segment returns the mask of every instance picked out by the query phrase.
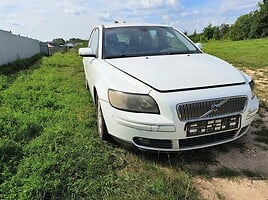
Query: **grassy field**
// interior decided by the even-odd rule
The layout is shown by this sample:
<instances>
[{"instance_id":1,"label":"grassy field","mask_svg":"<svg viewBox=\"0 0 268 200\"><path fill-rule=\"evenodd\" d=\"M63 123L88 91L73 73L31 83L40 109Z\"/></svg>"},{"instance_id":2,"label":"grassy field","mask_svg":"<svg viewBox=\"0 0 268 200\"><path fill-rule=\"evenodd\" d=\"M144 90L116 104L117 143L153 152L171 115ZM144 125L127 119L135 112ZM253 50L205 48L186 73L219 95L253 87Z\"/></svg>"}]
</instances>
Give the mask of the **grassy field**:
<instances>
[{"instance_id":1,"label":"grassy field","mask_svg":"<svg viewBox=\"0 0 268 200\"><path fill-rule=\"evenodd\" d=\"M256 91L260 99L268 106L268 84L267 86L268 78L268 38L264 39L260 39L239 41L212 41L208 43L203 43L203 48L205 53L211 54L221 58L232 64L254 78L256 85Z\"/></svg>"},{"instance_id":2,"label":"grassy field","mask_svg":"<svg viewBox=\"0 0 268 200\"><path fill-rule=\"evenodd\" d=\"M87 91L84 86L84 78L81 58L77 57L77 52L63 54L59 52L52 57L44 58L28 70L9 75L0 75L0 156L0 199L114 199L198 199L198 194L192 185L192 175L178 167L173 167L167 154L162 155L148 154L141 152L134 152L118 147L114 144L107 144L99 140L96 131L96 124L95 109Z\"/></svg>"},{"instance_id":3,"label":"grassy field","mask_svg":"<svg viewBox=\"0 0 268 200\"><path fill-rule=\"evenodd\" d=\"M127 149L114 143L106 143L99 140L97 135L95 109L88 93L84 86L84 74L81 60L75 51L67 53L58 53L51 57L44 57L30 69L13 73L0 73L0 199L111 199L199 199L199 194L193 184L193 179L197 174L206 177L211 176L207 168L208 164L216 162L214 153L215 149L206 149L175 154L155 154ZM204 44L204 51L221 57L237 66L262 69L267 66L267 40L254 40L252 49L247 46L253 41L233 42L213 42ZM237 175L231 169L223 168L217 172L220 177ZM267 137L260 131L260 137ZM255 52L260 49L260 53Z\"/></svg>"},{"instance_id":4,"label":"grassy field","mask_svg":"<svg viewBox=\"0 0 268 200\"><path fill-rule=\"evenodd\" d=\"M217 56L233 64L234 66L239 67L245 67L253 69L268 67L268 38L264 39L249 40L239 41L213 41L208 43L204 43L203 46L204 52Z\"/></svg>"}]
</instances>

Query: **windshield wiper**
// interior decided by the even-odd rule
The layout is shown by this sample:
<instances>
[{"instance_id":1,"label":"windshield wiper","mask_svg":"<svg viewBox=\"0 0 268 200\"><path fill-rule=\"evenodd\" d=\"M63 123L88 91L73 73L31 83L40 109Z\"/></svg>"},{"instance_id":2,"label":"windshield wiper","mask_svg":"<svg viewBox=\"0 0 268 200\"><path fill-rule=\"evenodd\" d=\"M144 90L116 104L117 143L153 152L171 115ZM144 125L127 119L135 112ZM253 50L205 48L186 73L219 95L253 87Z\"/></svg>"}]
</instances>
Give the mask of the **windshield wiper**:
<instances>
[{"instance_id":1,"label":"windshield wiper","mask_svg":"<svg viewBox=\"0 0 268 200\"><path fill-rule=\"evenodd\" d=\"M167 51L165 52L160 52L160 55L170 55L183 54L189 54L193 52L187 51Z\"/></svg>"},{"instance_id":2,"label":"windshield wiper","mask_svg":"<svg viewBox=\"0 0 268 200\"><path fill-rule=\"evenodd\" d=\"M107 56L103 57L106 59L117 58L124 58L131 57L135 57L148 56L145 54L123 54L124 53L117 55Z\"/></svg>"},{"instance_id":3,"label":"windshield wiper","mask_svg":"<svg viewBox=\"0 0 268 200\"><path fill-rule=\"evenodd\" d=\"M137 57L148 56L167 55L174 55L178 54L176 55L183 54L188 54L201 53L197 51L165 51L161 52L161 51L159 52L151 52L139 54L124 54L124 53L117 55L106 56L103 58L107 59L118 58Z\"/></svg>"},{"instance_id":4,"label":"windshield wiper","mask_svg":"<svg viewBox=\"0 0 268 200\"><path fill-rule=\"evenodd\" d=\"M106 56L103 58L107 59L116 58L120 58L131 57L131 55L123 54L118 54L120 55L116 55Z\"/></svg>"}]
</instances>

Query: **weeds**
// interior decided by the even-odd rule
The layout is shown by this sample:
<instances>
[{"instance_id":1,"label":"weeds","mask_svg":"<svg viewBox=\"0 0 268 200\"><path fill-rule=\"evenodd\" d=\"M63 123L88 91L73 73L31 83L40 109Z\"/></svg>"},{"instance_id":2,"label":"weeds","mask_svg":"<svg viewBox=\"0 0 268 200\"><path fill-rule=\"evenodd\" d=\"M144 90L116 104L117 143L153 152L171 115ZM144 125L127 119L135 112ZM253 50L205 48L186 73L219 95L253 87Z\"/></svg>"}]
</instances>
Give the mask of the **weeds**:
<instances>
[{"instance_id":1,"label":"weeds","mask_svg":"<svg viewBox=\"0 0 268 200\"><path fill-rule=\"evenodd\" d=\"M265 179L265 177L262 173L258 172L256 172L245 169L246 170L242 170L242 173L246 176L252 179Z\"/></svg>"},{"instance_id":2,"label":"weeds","mask_svg":"<svg viewBox=\"0 0 268 200\"><path fill-rule=\"evenodd\" d=\"M164 166L153 159L148 159L112 145L101 142L98 138L96 128L95 109L87 91L84 87L84 76L81 60L74 51L67 53L57 53L50 57L45 57L39 62L39 66L19 73L14 81L6 88L7 79L3 78L1 84L2 85L0 115L0 175L0 199L198 199L198 193L192 185L192 177L187 173L174 169L170 165Z\"/></svg>"},{"instance_id":3,"label":"weeds","mask_svg":"<svg viewBox=\"0 0 268 200\"><path fill-rule=\"evenodd\" d=\"M267 179L267 178L263 173L255 171L247 170L249 169L244 169L240 171L237 171L230 168L225 167L221 167L216 170L216 175L219 177L227 178L231 178L240 176L244 176L243 175L251 179Z\"/></svg>"},{"instance_id":4,"label":"weeds","mask_svg":"<svg viewBox=\"0 0 268 200\"><path fill-rule=\"evenodd\" d=\"M0 66L0 74L8 75L13 74L14 74L23 70L29 69L30 67L40 59L41 59L41 54L38 54L31 57L32 58L20 59L15 61L11 63L10 63Z\"/></svg>"},{"instance_id":5,"label":"weeds","mask_svg":"<svg viewBox=\"0 0 268 200\"><path fill-rule=\"evenodd\" d=\"M241 174L240 172L227 167L220 167L222 168L218 168L216 171L216 174L218 177L229 178L240 176Z\"/></svg>"}]
</instances>

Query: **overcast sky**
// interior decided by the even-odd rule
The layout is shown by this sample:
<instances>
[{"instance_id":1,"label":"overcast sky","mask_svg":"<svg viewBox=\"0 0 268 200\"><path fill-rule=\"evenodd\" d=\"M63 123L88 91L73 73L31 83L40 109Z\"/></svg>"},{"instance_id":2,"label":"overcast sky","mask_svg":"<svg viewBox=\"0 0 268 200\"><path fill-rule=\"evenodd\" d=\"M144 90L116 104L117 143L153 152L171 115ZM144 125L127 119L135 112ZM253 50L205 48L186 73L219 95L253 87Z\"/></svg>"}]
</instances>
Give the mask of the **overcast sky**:
<instances>
[{"instance_id":1,"label":"overcast sky","mask_svg":"<svg viewBox=\"0 0 268 200\"><path fill-rule=\"evenodd\" d=\"M155 23L168 24L174 26L182 31L186 31L191 34L196 30L200 32L210 23L214 25L219 25L223 23L231 24L240 16L258 8L257 4L261 0L91 0L33 0L0 0L0 29L10 31L14 33L40 40L41 41L50 41L55 38L64 38L65 40L74 37L83 39L87 39L91 30L95 25L112 23L116 20L130 22Z\"/></svg>"}]
</instances>

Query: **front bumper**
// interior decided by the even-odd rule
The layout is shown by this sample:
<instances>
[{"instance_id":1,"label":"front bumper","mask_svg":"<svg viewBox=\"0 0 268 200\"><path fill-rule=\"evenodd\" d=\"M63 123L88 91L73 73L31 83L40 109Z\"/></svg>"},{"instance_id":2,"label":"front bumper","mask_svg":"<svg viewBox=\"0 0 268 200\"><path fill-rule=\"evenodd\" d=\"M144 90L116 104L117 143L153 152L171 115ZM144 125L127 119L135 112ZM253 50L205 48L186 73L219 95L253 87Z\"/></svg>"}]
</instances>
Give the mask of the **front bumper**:
<instances>
[{"instance_id":1,"label":"front bumper","mask_svg":"<svg viewBox=\"0 0 268 200\"><path fill-rule=\"evenodd\" d=\"M188 123L179 120L176 110L176 105L170 101L173 106L166 106L170 109L162 109L161 115L155 114L133 113L115 109L107 101L101 101L101 104L108 131L111 135L127 143L132 144L138 148L146 150L161 151L166 151L170 152L197 149L221 144L233 141L243 136L249 129L251 123L254 119L258 110L259 104L256 96L252 99L249 99L245 108L242 113L239 113L239 125L234 129L216 131L195 136L191 136L187 135L186 124ZM222 117L215 117L208 120L218 119Z\"/></svg>"}]
</instances>

